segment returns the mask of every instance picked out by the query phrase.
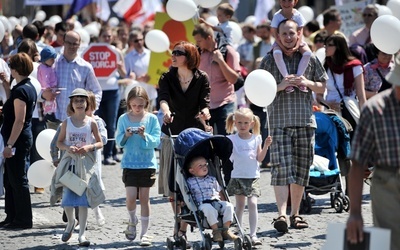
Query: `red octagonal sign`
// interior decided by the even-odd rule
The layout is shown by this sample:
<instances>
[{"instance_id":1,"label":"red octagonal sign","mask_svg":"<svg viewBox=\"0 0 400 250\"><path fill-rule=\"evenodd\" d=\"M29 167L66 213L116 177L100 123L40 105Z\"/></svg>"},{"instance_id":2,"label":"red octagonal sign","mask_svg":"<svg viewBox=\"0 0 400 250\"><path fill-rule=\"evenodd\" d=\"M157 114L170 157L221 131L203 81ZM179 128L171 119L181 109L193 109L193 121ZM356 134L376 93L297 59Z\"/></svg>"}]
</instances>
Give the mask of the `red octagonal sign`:
<instances>
[{"instance_id":1,"label":"red octagonal sign","mask_svg":"<svg viewBox=\"0 0 400 250\"><path fill-rule=\"evenodd\" d=\"M83 59L89 62L93 67L96 77L101 78L107 78L111 76L117 69L117 65L119 60L119 55L111 45L104 43L95 43L90 45L86 48L82 54Z\"/></svg>"}]
</instances>

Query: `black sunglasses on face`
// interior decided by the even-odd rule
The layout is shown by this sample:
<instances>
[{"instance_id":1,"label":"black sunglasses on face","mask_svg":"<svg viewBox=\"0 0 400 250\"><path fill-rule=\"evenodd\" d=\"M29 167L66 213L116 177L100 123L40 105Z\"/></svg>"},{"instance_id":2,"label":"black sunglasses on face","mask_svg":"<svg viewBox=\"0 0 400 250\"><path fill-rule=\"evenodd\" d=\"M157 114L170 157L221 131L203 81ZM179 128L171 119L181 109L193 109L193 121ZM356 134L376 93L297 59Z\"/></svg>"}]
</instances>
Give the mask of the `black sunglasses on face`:
<instances>
[{"instance_id":1,"label":"black sunglasses on face","mask_svg":"<svg viewBox=\"0 0 400 250\"><path fill-rule=\"evenodd\" d=\"M369 14L365 13L367 14L363 14L363 17L372 17L376 15L372 14L368 13Z\"/></svg>"},{"instance_id":2,"label":"black sunglasses on face","mask_svg":"<svg viewBox=\"0 0 400 250\"><path fill-rule=\"evenodd\" d=\"M178 50L173 50L171 54L175 56L186 56L187 54L188 53Z\"/></svg>"}]
</instances>

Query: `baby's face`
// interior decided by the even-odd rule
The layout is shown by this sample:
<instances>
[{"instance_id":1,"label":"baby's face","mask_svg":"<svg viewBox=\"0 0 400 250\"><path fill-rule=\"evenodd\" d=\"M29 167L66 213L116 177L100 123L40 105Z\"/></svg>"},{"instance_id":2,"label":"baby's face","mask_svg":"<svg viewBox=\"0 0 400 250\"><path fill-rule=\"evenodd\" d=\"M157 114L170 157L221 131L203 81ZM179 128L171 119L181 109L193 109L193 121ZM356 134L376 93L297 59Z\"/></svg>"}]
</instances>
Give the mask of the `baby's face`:
<instances>
[{"instance_id":1,"label":"baby's face","mask_svg":"<svg viewBox=\"0 0 400 250\"><path fill-rule=\"evenodd\" d=\"M51 66L54 64L55 60L55 58L50 58L45 61L46 65Z\"/></svg>"},{"instance_id":2,"label":"baby's face","mask_svg":"<svg viewBox=\"0 0 400 250\"><path fill-rule=\"evenodd\" d=\"M208 173L208 163L205 158L201 158L192 162L189 173L190 172L193 176L198 177L203 177L207 175Z\"/></svg>"}]
</instances>

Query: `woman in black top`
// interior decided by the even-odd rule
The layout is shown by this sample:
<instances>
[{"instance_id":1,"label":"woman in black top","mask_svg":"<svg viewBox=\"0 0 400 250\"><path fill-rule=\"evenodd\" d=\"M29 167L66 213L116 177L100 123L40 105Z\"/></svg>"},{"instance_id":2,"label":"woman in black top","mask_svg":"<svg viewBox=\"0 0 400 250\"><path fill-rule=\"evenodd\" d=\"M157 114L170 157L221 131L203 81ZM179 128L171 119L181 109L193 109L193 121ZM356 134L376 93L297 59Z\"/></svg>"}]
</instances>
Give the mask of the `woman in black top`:
<instances>
[{"instance_id":1,"label":"woman in black top","mask_svg":"<svg viewBox=\"0 0 400 250\"><path fill-rule=\"evenodd\" d=\"M211 127L205 124L211 117L209 111L209 102L210 86L207 74L198 69L200 61L200 55L195 45L182 41L175 44L172 53L172 65L169 71L161 75L159 82L159 99L161 111L164 115L163 119L162 132L166 135L162 139L162 146L160 154L159 189L159 193L172 198L173 194L170 189L168 184L170 175L174 173L173 168L171 168L172 162L173 150L171 142L168 136L177 135L185 129L194 127L202 129L207 131L211 131ZM185 225L181 225L180 236L185 233Z\"/></svg>"},{"instance_id":2,"label":"woman in black top","mask_svg":"<svg viewBox=\"0 0 400 250\"><path fill-rule=\"evenodd\" d=\"M29 161L29 152L33 142L32 135L31 124L32 114L36 104L37 96L35 88L28 77L33 70L33 66L31 58L25 53L19 53L9 58L9 65L11 74L17 83L10 91L9 86L5 87L8 98L3 107L4 123L1 130L5 146L3 154L5 158L4 187L5 189L5 211L7 215L5 220L0 223L0 227L15 229L23 229L32 228L32 213L30 193L26 170L28 169Z\"/></svg>"}]
</instances>

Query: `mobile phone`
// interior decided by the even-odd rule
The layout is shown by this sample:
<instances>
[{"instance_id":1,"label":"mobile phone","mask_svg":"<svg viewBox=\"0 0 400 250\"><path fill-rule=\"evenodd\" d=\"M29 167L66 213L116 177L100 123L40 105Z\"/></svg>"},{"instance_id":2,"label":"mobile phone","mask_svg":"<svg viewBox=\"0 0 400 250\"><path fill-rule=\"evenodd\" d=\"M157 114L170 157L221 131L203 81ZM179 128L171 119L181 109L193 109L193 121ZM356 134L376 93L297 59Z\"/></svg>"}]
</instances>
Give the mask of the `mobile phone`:
<instances>
[{"instance_id":1,"label":"mobile phone","mask_svg":"<svg viewBox=\"0 0 400 250\"><path fill-rule=\"evenodd\" d=\"M13 156L14 154L15 156L16 149L14 146L11 150Z\"/></svg>"},{"instance_id":2,"label":"mobile phone","mask_svg":"<svg viewBox=\"0 0 400 250\"><path fill-rule=\"evenodd\" d=\"M345 230L344 246L343 250L370 250L370 232L363 232L363 241L355 244L350 243L347 239L347 230Z\"/></svg>"}]
</instances>

